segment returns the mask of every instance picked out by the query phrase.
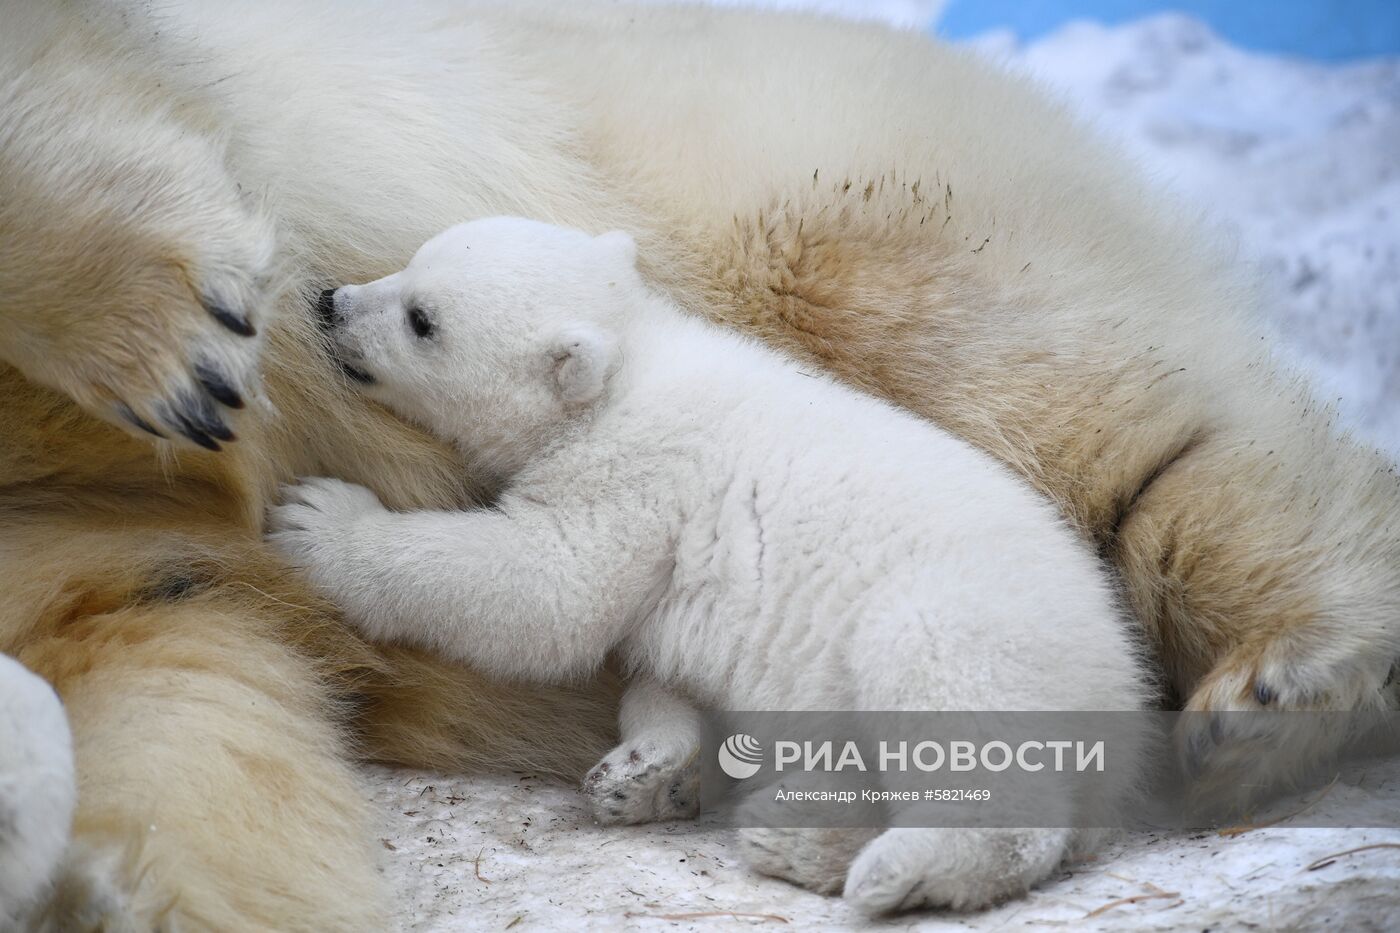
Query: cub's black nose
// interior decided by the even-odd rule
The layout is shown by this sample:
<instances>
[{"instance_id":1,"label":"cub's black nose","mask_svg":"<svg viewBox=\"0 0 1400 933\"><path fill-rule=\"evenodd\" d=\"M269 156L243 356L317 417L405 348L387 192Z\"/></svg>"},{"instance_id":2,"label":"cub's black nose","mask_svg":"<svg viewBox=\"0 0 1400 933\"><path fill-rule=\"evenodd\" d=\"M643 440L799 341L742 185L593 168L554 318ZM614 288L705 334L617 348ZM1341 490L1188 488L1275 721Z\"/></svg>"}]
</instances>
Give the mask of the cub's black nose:
<instances>
[{"instance_id":1,"label":"cub's black nose","mask_svg":"<svg viewBox=\"0 0 1400 933\"><path fill-rule=\"evenodd\" d=\"M335 289L326 289L321 292L318 298L316 309L320 326L327 329L332 328L336 325L335 316Z\"/></svg>"}]
</instances>

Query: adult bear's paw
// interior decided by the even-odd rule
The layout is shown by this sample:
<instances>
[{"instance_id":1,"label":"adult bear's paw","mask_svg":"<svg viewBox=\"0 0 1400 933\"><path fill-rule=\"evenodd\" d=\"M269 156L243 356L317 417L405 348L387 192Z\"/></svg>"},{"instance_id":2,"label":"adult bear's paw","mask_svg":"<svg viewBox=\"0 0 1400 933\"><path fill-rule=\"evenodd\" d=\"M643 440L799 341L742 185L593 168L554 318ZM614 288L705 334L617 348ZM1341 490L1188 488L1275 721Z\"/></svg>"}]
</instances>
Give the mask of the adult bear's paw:
<instances>
[{"instance_id":1,"label":"adult bear's paw","mask_svg":"<svg viewBox=\"0 0 1400 933\"><path fill-rule=\"evenodd\" d=\"M236 413L250 402L262 403L258 372L270 270L271 240L246 219L234 217L228 222L249 226L247 242L231 241L225 233L213 243L184 244L183 251L200 254L193 261L174 247L167 255L125 256L121 273L104 282L91 282L72 296L73 305L54 309L26 335L20 327L21 350L9 356L26 377L67 394L89 412L138 436L154 437L215 451L236 438L232 425ZM146 244L135 243L128 252L138 255Z\"/></svg>"},{"instance_id":2,"label":"adult bear's paw","mask_svg":"<svg viewBox=\"0 0 1400 933\"><path fill-rule=\"evenodd\" d=\"M272 296L278 285L273 229L255 201L228 173L222 145L158 115L113 107L50 116L65 132L20 134L0 150L0 237L7 245L0 259L0 357L32 381L66 394L91 413L134 434L215 450L234 438L235 411L262 400L257 370ZM30 105L22 97L10 103L16 113ZM64 97L69 107L82 108L82 100Z\"/></svg>"},{"instance_id":3,"label":"adult bear's paw","mask_svg":"<svg viewBox=\"0 0 1400 933\"><path fill-rule=\"evenodd\" d=\"M1273 790L1297 787L1318 779L1333 762L1339 749L1377 722L1374 714L1397 707L1395 672L1383 639L1337 638L1325 648L1278 638L1263 648L1241 647L1218 662L1191 695L1177 729L1176 742L1185 771L1194 781L1194 797L1204 813L1231 819Z\"/></svg>"}]
</instances>

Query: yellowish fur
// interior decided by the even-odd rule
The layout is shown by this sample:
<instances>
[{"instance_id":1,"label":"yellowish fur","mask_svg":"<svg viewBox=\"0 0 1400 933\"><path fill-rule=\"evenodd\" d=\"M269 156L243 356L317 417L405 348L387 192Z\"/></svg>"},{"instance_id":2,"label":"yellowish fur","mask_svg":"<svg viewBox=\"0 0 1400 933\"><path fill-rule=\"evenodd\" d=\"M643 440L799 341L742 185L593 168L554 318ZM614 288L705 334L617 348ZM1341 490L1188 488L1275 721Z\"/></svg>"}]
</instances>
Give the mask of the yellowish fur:
<instances>
[{"instance_id":1,"label":"yellowish fur","mask_svg":"<svg viewBox=\"0 0 1400 933\"><path fill-rule=\"evenodd\" d=\"M1296 379L1280 372L1248 316L1253 294L1206 239L1030 88L952 50L871 27L747 13L551 5L509 9L423 3L318 10L314 5L104 4L7 0L0 10L0 375L0 646L57 685L73 720L81 785L76 847L49 922L226 929L379 929L383 910L351 756L446 768L517 766L576 774L609 740L612 685L550 690L492 683L411 652L364 646L257 542L263 509L278 481L310 472L368 484L392 507L449 506L473 499L450 452L356 396L323 355L308 304L319 288L391 272L433 233L469 217L506 213L637 234L648 274L686 307L736 326L947 426L1022 471L1114 559L1172 692L1194 709L1253 708L1260 677L1287 707L1377 705L1388 661L1400 650L1400 492L1389 462L1342 437ZM138 440L108 425L113 399L157 399L204 342L225 340L200 305L210 288L234 298L258 323L267 406L229 415L240 439L218 454Z\"/></svg>"}]
</instances>

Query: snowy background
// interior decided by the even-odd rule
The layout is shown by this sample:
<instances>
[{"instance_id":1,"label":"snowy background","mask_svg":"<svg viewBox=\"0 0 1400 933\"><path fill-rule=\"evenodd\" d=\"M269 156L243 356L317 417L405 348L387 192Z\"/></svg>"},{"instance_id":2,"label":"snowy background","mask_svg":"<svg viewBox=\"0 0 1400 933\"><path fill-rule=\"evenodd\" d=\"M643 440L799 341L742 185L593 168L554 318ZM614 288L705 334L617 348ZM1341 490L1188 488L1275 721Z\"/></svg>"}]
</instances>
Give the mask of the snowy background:
<instances>
[{"instance_id":1,"label":"snowy background","mask_svg":"<svg viewBox=\"0 0 1400 933\"><path fill-rule=\"evenodd\" d=\"M968 41L995 59L1033 74L1070 100L1100 132L1120 141L1154 178L1200 208L1207 221L1232 233L1241 261L1255 266L1265 286L1265 312L1293 356L1316 374L1323 398L1339 399L1343 417L1361 433L1391 451L1400 451L1400 55L1330 65L1242 50L1221 40L1202 21L1167 13L1110 29L1090 22L1074 22L1026 45L1009 32L989 33Z\"/></svg>"},{"instance_id":2,"label":"snowy background","mask_svg":"<svg viewBox=\"0 0 1400 933\"><path fill-rule=\"evenodd\" d=\"M1325 64L1224 41L1202 19L1165 13L1105 26L1082 20L1035 33L996 30L953 36L1012 68L1028 70L1065 97L1101 132L1120 141L1151 175L1200 208L1208 223L1229 231L1241 261L1256 268L1266 291L1265 311L1286 351L1317 376L1322 396L1338 400L1344 417L1363 437L1400 453L1400 54L1352 60L1332 45ZM750 875L738 864L728 835L681 824L608 831L592 826L570 790L520 774L468 779L373 768L366 777L382 818L384 870L400 899L403 929L419 931L565 929L729 929L737 926L844 929L861 926L841 903ZM878 926L898 929L1308 929L1400 929L1400 830L1289 829L1284 822L1238 834L1136 835L1067 870L1028 899L979 916L907 916ZM934 31L942 4L936 0L782 0L765 5L807 7ZM1310 811L1314 815L1374 794L1379 780L1400 780L1398 773L1339 783ZM947 22L972 22L955 1ZM1285 815L1311 800L1281 803ZM1372 49L1378 36L1357 29ZM1329 861L1325 856L1367 846Z\"/></svg>"}]
</instances>

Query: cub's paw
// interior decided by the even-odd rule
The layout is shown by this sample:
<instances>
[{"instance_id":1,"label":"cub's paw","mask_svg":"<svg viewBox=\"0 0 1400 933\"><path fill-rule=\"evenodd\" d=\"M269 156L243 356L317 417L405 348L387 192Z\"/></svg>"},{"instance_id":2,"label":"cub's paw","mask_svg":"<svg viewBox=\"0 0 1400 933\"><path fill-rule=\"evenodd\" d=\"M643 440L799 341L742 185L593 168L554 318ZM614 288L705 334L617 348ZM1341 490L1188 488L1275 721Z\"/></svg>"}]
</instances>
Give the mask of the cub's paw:
<instances>
[{"instance_id":1,"label":"cub's paw","mask_svg":"<svg viewBox=\"0 0 1400 933\"><path fill-rule=\"evenodd\" d=\"M902 828L888 830L863 850L852 863L844 887L844 897L865 914L874 915L928 908L949 908L962 911L982 909L1009 898L1023 895L1034 885L1050 877L1069 851L1070 831L1054 829L966 829Z\"/></svg>"},{"instance_id":2,"label":"cub's paw","mask_svg":"<svg viewBox=\"0 0 1400 933\"><path fill-rule=\"evenodd\" d=\"M646 739L621 744L601 760L585 777L581 790L596 822L607 825L632 824L694 818L700 813L700 776L697 761L699 749Z\"/></svg>"},{"instance_id":3,"label":"cub's paw","mask_svg":"<svg viewBox=\"0 0 1400 933\"><path fill-rule=\"evenodd\" d=\"M365 487L326 477L305 477L297 485L284 485L281 489L281 503L270 508L267 517L267 540L296 566L313 567L326 558L328 552L352 526L365 517L384 512L384 507L375 494Z\"/></svg>"},{"instance_id":4,"label":"cub's paw","mask_svg":"<svg viewBox=\"0 0 1400 933\"><path fill-rule=\"evenodd\" d=\"M760 874L781 879L822 894L834 895L841 892L850 866L862 848L877 834L877 830L850 828L744 828L739 833L739 854L750 869Z\"/></svg>"}]
</instances>

